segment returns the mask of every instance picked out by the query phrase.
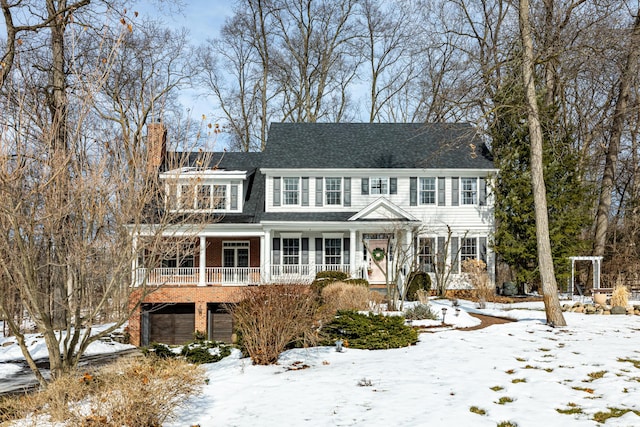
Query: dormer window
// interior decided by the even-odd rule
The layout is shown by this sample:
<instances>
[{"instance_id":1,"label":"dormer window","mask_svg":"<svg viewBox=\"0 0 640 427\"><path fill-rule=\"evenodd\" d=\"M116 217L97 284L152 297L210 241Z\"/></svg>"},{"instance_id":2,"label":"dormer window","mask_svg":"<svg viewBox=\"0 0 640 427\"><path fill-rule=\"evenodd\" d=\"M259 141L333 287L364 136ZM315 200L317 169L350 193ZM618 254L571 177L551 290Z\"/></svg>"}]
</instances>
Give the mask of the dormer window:
<instances>
[{"instance_id":1,"label":"dormer window","mask_svg":"<svg viewBox=\"0 0 640 427\"><path fill-rule=\"evenodd\" d=\"M169 185L167 188L167 203L172 209L205 211L237 211L241 208L238 195L240 187L239 183L233 182L229 184L187 184Z\"/></svg>"}]
</instances>

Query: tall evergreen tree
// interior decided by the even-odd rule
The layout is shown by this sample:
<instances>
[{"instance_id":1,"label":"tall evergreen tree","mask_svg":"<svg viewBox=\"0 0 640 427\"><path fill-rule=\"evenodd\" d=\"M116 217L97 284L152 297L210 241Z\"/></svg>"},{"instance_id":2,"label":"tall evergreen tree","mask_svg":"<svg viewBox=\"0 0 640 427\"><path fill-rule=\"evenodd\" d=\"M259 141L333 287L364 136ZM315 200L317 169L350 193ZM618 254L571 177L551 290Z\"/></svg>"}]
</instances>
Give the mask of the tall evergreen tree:
<instances>
[{"instance_id":1,"label":"tall evergreen tree","mask_svg":"<svg viewBox=\"0 0 640 427\"><path fill-rule=\"evenodd\" d=\"M495 184L496 206L496 230L494 238L494 248L500 259L511 267L516 282L538 285L540 281L537 259L536 232L533 195L531 188L530 145L528 141L529 133L523 88L518 83L518 76L513 76L513 84L503 85L495 100L497 106L490 130L496 166L500 171ZM549 230L555 271L560 288L567 282L570 272L569 256L587 254L589 245L583 238L583 230L588 227L593 194L589 185L584 182L578 167L578 153L574 148L571 132L557 121L556 106L546 107L540 98L539 103L540 118L543 132L544 171L549 220Z\"/></svg>"}]
</instances>

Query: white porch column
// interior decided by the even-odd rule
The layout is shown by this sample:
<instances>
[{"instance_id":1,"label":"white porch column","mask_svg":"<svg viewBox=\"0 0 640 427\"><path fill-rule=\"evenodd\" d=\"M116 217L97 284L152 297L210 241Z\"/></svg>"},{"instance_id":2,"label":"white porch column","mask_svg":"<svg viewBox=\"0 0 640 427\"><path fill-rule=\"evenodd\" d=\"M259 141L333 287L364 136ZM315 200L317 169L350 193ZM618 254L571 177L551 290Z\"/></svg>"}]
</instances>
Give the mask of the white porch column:
<instances>
[{"instance_id":1,"label":"white porch column","mask_svg":"<svg viewBox=\"0 0 640 427\"><path fill-rule=\"evenodd\" d=\"M138 281L138 266L139 268L138 262L137 245L138 239L135 235L132 240L132 250L133 254L131 264L132 267L131 286L139 286L140 284Z\"/></svg>"},{"instance_id":2,"label":"white porch column","mask_svg":"<svg viewBox=\"0 0 640 427\"><path fill-rule=\"evenodd\" d=\"M353 277L360 278L356 276L357 270L357 266L356 261L357 257L356 250L356 230L352 229L350 231L350 275Z\"/></svg>"},{"instance_id":3,"label":"white porch column","mask_svg":"<svg viewBox=\"0 0 640 427\"><path fill-rule=\"evenodd\" d=\"M261 283L269 283L271 280L271 273L270 269L271 265L271 234L270 230L265 230L264 234L261 238L260 242L261 260Z\"/></svg>"},{"instance_id":4,"label":"white porch column","mask_svg":"<svg viewBox=\"0 0 640 427\"><path fill-rule=\"evenodd\" d=\"M206 236L200 236L199 253L199 286L206 286Z\"/></svg>"}]
</instances>

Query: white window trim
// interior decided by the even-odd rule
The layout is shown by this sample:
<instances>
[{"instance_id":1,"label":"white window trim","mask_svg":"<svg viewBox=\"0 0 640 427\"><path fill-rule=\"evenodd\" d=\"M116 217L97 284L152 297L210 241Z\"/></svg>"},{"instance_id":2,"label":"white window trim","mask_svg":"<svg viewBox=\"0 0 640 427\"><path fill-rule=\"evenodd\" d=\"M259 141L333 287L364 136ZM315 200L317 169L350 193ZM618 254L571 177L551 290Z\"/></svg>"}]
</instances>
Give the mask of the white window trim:
<instances>
[{"instance_id":1,"label":"white window trim","mask_svg":"<svg viewBox=\"0 0 640 427\"><path fill-rule=\"evenodd\" d=\"M337 206L344 206L344 177L328 176L323 179L323 207L330 206L332 207ZM340 181L340 188L339 192L340 196L340 203L336 204L328 204L328 196L329 192L327 189L327 179L336 179ZM338 191L331 191L331 193L338 193Z\"/></svg>"},{"instance_id":2,"label":"white window trim","mask_svg":"<svg viewBox=\"0 0 640 427\"><path fill-rule=\"evenodd\" d=\"M369 177L369 194L372 195L389 195L390 193L390 181L389 177L381 177L375 176L377 177ZM376 193L373 192L374 185L373 184L374 180L378 180L380 183L381 190L383 186L383 184L386 189L385 193L381 191L380 192Z\"/></svg>"},{"instance_id":3,"label":"white window trim","mask_svg":"<svg viewBox=\"0 0 640 427\"><path fill-rule=\"evenodd\" d=\"M281 187L280 192L281 196L281 206L301 206L302 200L302 181L301 177L297 176L281 176ZM297 179L297 203L286 203L285 190L285 179Z\"/></svg>"},{"instance_id":4,"label":"white window trim","mask_svg":"<svg viewBox=\"0 0 640 427\"><path fill-rule=\"evenodd\" d=\"M479 177L461 177L459 187L459 206L475 206L479 205ZM464 193L467 192L464 188L463 184L464 180L475 180L475 190L468 190L469 192L473 191L475 195L474 199L475 199L473 203L465 203Z\"/></svg>"},{"instance_id":5,"label":"white window trim","mask_svg":"<svg viewBox=\"0 0 640 427\"><path fill-rule=\"evenodd\" d=\"M429 177L419 177L417 183L418 187L417 191L418 205L433 206L437 205L438 193L438 182L437 177L427 176ZM423 180L433 180L433 190L428 190L429 192L433 191L433 203L426 203L422 202L422 194L423 192L422 188L422 184ZM423 191L426 192L428 191Z\"/></svg>"}]
</instances>

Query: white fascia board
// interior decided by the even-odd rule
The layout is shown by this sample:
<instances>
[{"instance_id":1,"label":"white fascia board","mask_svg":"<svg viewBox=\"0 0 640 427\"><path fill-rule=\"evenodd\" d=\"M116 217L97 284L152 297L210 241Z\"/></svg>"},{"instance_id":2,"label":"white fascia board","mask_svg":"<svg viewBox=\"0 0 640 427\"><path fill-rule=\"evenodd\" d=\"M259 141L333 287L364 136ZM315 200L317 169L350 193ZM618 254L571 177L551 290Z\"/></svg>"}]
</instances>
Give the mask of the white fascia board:
<instances>
[{"instance_id":1,"label":"white fascia board","mask_svg":"<svg viewBox=\"0 0 640 427\"><path fill-rule=\"evenodd\" d=\"M264 234L261 224L241 224L215 223L213 224L183 224L170 226L146 225L137 226L139 232L137 234L142 236L147 235L153 235L159 232L161 227L162 235L180 237L189 236L259 236ZM134 226L128 226L130 233L134 232Z\"/></svg>"},{"instance_id":2,"label":"white fascia board","mask_svg":"<svg viewBox=\"0 0 640 427\"><path fill-rule=\"evenodd\" d=\"M240 180L245 180L247 176L247 171L237 170L239 171L223 170L193 170L193 168L185 168L181 169L178 169L161 173L159 176L162 179L170 179L185 180L197 177L215 179Z\"/></svg>"},{"instance_id":3,"label":"white fascia board","mask_svg":"<svg viewBox=\"0 0 640 427\"><path fill-rule=\"evenodd\" d=\"M352 229L362 231L389 229L397 229L399 224L408 224L419 223L419 221L385 221L359 222L349 221L351 222L342 221L305 223L303 222L281 221L262 221L265 230L274 231L323 231L325 232L334 230L341 231Z\"/></svg>"},{"instance_id":4,"label":"white fascia board","mask_svg":"<svg viewBox=\"0 0 640 427\"><path fill-rule=\"evenodd\" d=\"M318 174L319 175L333 175L338 174L353 177L403 176L411 176L428 174L435 176L452 176L461 175L472 176L498 174L499 169L495 168L454 168L415 168L411 169L405 168L382 168L360 169L314 168L295 169L277 168L261 168L260 171L264 174L268 176L293 175L298 176Z\"/></svg>"}]
</instances>

